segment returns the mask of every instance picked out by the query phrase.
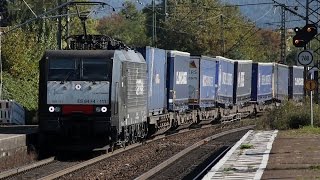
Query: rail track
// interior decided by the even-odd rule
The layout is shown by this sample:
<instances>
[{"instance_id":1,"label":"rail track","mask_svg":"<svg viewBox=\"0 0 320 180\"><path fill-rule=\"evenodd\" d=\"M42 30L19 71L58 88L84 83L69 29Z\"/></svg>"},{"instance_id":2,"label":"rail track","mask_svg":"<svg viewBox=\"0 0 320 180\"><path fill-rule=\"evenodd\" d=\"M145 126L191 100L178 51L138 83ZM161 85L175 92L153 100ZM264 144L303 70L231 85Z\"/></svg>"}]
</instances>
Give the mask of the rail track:
<instances>
[{"instance_id":1,"label":"rail track","mask_svg":"<svg viewBox=\"0 0 320 180\"><path fill-rule=\"evenodd\" d=\"M109 177L121 179L133 178L151 169L163 161L164 161L177 153L191 146L198 141L209 136L211 134L215 134L220 132L225 133L227 129L231 129L241 126L242 122L235 122L239 124L234 126L230 123L210 126L206 126L202 128L184 130L168 135L159 135L153 139L146 141L145 145L139 144L135 144L122 148L116 150L112 153L105 154L88 160L83 160L65 161L53 160L47 163L42 164L38 166L34 165L30 165L30 167L23 171L21 170L6 176L4 175L6 172L0 174L0 178L7 179L53 179L86 178L97 177L102 178ZM135 166L134 172L125 174L125 171ZM96 166L102 166L101 168L109 172L96 172L96 170L100 168ZM146 166L141 167L137 166L137 162L147 164ZM151 158L155 162L148 162ZM170 153L167 149L171 149ZM149 157L146 161L145 157ZM152 157L155 155L156 153L156 157Z\"/></svg>"},{"instance_id":2,"label":"rail track","mask_svg":"<svg viewBox=\"0 0 320 180\"><path fill-rule=\"evenodd\" d=\"M206 164L213 164L212 161L217 161L219 156L220 158L224 152L241 138L251 127L244 127L242 128L232 129L206 138L198 142L187 148L145 173L136 178L136 180L153 179L153 180L172 179L193 179L198 176L202 176L197 172L202 172L203 169L207 169L211 167ZM208 166L205 168L203 167Z\"/></svg>"}]
</instances>

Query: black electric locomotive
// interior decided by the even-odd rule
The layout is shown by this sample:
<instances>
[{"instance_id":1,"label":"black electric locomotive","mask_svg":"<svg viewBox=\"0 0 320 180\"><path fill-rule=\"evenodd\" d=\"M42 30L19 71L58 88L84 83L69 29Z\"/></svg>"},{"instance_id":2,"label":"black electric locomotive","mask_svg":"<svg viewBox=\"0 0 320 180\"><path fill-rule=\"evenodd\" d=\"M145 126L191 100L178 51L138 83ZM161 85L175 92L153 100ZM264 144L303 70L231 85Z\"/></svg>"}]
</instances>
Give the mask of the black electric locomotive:
<instances>
[{"instance_id":1,"label":"black electric locomotive","mask_svg":"<svg viewBox=\"0 0 320 180\"><path fill-rule=\"evenodd\" d=\"M107 145L113 145L116 143L124 144L129 141L135 141L146 136L147 131L146 118L147 91L146 72L146 64L144 59L141 54L136 52L116 43L107 37L101 36L75 36L72 40L73 44L71 44L72 50L52 50L46 51L40 63L39 106L39 125L42 147L48 148L59 149L72 148L72 150L79 150L101 148Z\"/></svg>"}]
</instances>

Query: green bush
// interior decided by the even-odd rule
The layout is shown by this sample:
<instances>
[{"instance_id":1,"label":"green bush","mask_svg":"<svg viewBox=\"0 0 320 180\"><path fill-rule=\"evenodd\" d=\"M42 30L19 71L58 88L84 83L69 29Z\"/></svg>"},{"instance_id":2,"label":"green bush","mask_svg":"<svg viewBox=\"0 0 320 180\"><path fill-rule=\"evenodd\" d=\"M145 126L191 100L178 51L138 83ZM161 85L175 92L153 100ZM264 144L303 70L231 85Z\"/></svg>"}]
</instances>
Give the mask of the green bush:
<instances>
[{"instance_id":1,"label":"green bush","mask_svg":"<svg viewBox=\"0 0 320 180\"><path fill-rule=\"evenodd\" d=\"M299 103L298 103L294 101L284 101L279 107L275 107L267 112L258 120L257 124L257 128L262 129L280 129L278 130L296 129L311 124L310 103L310 99L307 98L305 102ZM313 107L314 113L313 111L314 126L320 126L320 106L314 103Z\"/></svg>"},{"instance_id":2,"label":"green bush","mask_svg":"<svg viewBox=\"0 0 320 180\"><path fill-rule=\"evenodd\" d=\"M36 112L38 108L38 78L28 79L24 79L16 78L5 72L3 74L3 99L12 99L16 101L25 107L26 113L25 112L26 122L28 124L35 124L37 123L35 119L36 115Z\"/></svg>"}]
</instances>

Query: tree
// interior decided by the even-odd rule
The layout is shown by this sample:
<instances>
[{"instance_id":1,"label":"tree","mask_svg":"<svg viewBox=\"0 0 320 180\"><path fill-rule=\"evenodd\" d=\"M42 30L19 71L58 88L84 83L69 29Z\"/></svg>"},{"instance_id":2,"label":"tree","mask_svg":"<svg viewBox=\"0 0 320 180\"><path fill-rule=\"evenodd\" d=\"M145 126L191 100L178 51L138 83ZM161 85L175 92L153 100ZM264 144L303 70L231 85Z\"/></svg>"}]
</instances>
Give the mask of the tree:
<instances>
[{"instance_id":1,"label":"tree","mask_svg":"<svg viewBox=\"0 0 320 180\"><path fill-rule=\"evenodd\" d=\"M9 15L8 9L8 5L7 1L2 0L1 2L0 0L0 27L4 27L8 26L9 19L8 15Z\"/></svg>"},{"instance_id":2,"label":"tree","mask_svg":"<svg viewBox=\"0 0 320 180\"><path fill-rule=\"evenodd\" d=\"M277 50L279 37L278 34L271 31L265 31L258 28L244 16L242 14L239 8L231 5L227 6L223 6L220 1L212 0L193 1L189 0L183 1L167 0L167 14L164 14L164 10L162 4L158 4L155 11L157 18L157 46L166 49L174 49L182 51L186 51L195 54L201 54L214 56L218 55L236 59L254 59L260 61L265 61L274 60L279 54ZM142 10L147 15L147 26L152 24L153 9L150 5ZM148 26L148 35L151 36L152 32L152 26ZM271 35L272 40L267 40L267 35Z\"/></svg>"},{"instance_id":3,"label":"tree","mask_svg":"<svg viewBox=\"0 0 320 180\"><path fill-rule=\"evenodd\" d=\"M145 15L137 10L134 4L130 2L124 3L124 8L118 14L114 14L110 16L105 17L99 20L97 27L97 31L102 34L108 35L114 38L122 41L126 44L130 46L137 47L145 46L150 44L150 39L147 37L145 23L146 19Z\"/></svg>"},{"instance_id":4,"label":"tree","mask_svg":"<svg viewBox=\"0 0 320 180\"><path fill-rule=\"evenodd\" d=\"M3 51L2 55L3 65L3 91L2 97L5 99L14 99L25 107L27 111L26 115L28 123L32 119L38 106L37 102L38 96L38 63L45 49L42 45L37 42L36 33L25 32L21 29L10 33L5 36L3 43Z\"/></svg>"}]
</instances>

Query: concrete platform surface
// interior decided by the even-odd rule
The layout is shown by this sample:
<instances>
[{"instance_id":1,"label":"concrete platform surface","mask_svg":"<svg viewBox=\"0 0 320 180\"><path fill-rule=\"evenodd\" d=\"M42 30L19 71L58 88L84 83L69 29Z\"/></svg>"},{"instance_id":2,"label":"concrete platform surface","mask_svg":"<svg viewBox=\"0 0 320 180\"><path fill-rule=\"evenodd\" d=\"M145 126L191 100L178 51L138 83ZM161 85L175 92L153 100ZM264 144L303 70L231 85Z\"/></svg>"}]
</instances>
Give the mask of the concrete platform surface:
<instances>
[{"instance_id":1,"label":"concrete platform surface","mask_svg":"<svg viewBox=\"0 0 320 180\"><path fill-rule=\"evenodd\" d=\"M26 147L36 139L36 134L38 130L38 126L0 126L0 158L4 156L8 156L8 155L13 153L18 149L26 149Z\"/></svg>"},{"instance_id":2,"label":"concrete platform surface","mask_svg":"<svg viewBox=\"0 0 320 180\"><path fill-rule=\"evenodd\" d=\"M292 131L281 131L277 137L272 148L267 167L263 174L262 179L279 179L283 180L300 179L320 179L320 134L300 133L302 132L290 130Z\"/></svg>"}]
</instances>

